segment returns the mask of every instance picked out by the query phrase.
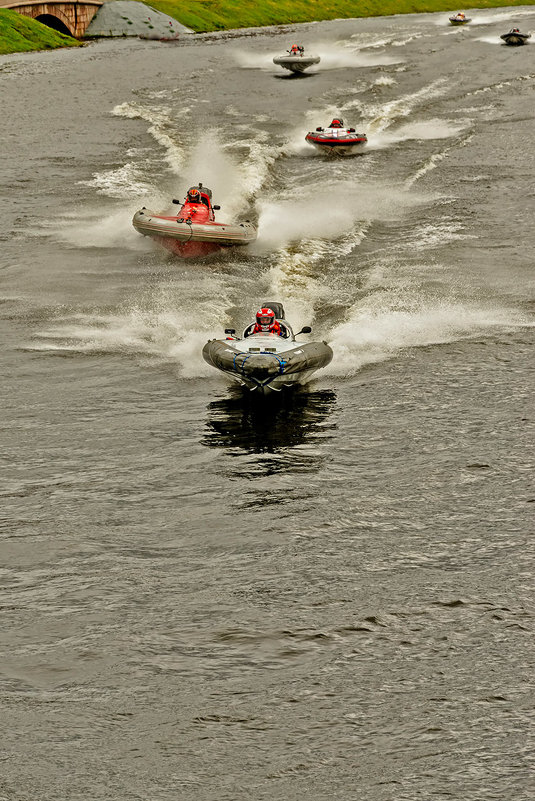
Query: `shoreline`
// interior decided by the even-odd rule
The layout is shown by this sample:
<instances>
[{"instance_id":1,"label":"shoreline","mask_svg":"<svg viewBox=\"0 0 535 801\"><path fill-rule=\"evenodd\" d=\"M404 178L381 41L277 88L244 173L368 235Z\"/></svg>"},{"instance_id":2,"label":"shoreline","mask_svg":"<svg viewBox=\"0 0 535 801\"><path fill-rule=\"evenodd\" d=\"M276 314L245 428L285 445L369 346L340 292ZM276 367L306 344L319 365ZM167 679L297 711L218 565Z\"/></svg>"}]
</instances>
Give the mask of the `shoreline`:
<instances>
[{"instance_id":1,"label":"shoreline","mask_svg":"<svg viewBox=\"0 0 535 801\"><path fill-rule=\"evenodd\" d=\"M440 13L455 13L456 9L449 0L367 0L356 17L354 4L346 0L315 0L312 14L310 2L282 0L278 3L266 0L260 10L254 0L245 0L238 10L232 11L225 0L217 0L206 9L199 0L199 10L191 11L175 0L155 0L150 6L172 17L180 23L192 29L194 33L181 35L178 40L195 39L195 33L205 36L230 34L252 36L274 28L348 19L360 19ZM83 46L91 40L78 40L59 33L30 18L7 9L0 9L0 56L28 52L36 52L67 47ZM523 1L505 3L500 0L483 0L481 5L462 10L471 15L481 11L504 8L529 8L535 5L535 1L527 3Z\"/></svg>"},{"instance_id":2,"label":"shoreline","mask_svg":"<svg viewBox=\"0 0 535 801\"><path fill-rule=\"evenodd\" d=\"M198 0L198 9L193 6L186 8L180 0L154 0L150 5L174 18L197 33L210 33L249 28L268 27L330 21L338 19L359 19L429 13L455 13L462 10L469 13L499 8L526 7L535 5L535 1L515 0L508 2L501 0L481 0L477 7L461 8L453 5L451 0L365 0L357 6L350 0L314 0L313 4L308 0L264 0L260 8L255 0L241 0L239 9L229 5L228 0L212 0L209 6Z\"/></svg>"}]
</instances>

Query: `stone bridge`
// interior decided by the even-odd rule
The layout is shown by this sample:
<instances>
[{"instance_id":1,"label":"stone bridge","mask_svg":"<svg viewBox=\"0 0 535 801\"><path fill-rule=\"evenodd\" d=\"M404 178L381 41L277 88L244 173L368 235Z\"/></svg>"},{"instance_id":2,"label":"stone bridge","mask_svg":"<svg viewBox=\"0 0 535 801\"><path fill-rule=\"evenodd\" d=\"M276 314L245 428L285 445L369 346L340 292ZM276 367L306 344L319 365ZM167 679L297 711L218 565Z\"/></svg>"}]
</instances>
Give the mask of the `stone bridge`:
<instances>
[{"instance_id":1,"label":"stone bridge","mask_svg":"<svg viewBox=\"0 0 535 801\"><path fill-rule=\"evenodd\" d=\"M103 4L105 0L84 0L69 2L65 0L0 0L0 8L7 8L24 15L31 17L61 33L80 39L84 34L90 22L98 10Z\"/></svg>"}]
</instances>

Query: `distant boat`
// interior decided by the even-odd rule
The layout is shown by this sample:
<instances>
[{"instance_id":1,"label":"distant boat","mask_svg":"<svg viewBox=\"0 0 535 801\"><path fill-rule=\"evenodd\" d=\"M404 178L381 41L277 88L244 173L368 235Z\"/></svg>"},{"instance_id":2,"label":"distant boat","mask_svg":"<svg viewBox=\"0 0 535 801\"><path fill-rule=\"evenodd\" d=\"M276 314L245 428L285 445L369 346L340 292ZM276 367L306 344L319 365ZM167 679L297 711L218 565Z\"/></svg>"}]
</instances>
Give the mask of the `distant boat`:
<instances>
[{"instance_id":1,"label":"distant boat","mask_svg":"<svg viewBox=\"0 0 535 801\"><path fill-rule=\"evenodd\" d=\"M501 39L504 40L505 44L511 46L520 46L526 44L527 40L531 37L531 34L524 34L520 32L518 28L514 28L509 32L500 36Z\"/></svg>"},{"instance_id":2,"label":"distant boat","mask_svg":"<svg viewBox=\"0 0 535 801\"><path fill-rule=\"evenodd\" d=\"M332 154L344 156L353 155L361 149L363 145L367 143L367 137L365 133L357 133L354 128L346 128L342 119L335 118L326 129L319 127L314 131L307 133L305 140L317 149Z\"/></svg>"},{"instance_id":3,"label":"distant boat","mask_svg":"<svg viewBox=\"0 0 535 801\"><path fill-rule=\"evenodd\" d=\"M467 18L463 12L459 12L455 15L449 17L450 24L456 26L468 24L471 20L471 18Z\"/></svg>"}]
</instances>

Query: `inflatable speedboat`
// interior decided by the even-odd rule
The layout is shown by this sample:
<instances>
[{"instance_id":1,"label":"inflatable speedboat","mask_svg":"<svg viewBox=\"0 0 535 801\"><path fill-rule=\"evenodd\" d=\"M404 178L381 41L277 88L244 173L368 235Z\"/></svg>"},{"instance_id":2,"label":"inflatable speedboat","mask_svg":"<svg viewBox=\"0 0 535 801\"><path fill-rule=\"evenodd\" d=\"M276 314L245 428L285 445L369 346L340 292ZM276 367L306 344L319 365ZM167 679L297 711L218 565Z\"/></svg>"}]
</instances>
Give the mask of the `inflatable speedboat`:
<instances>
[{"instance_id":1,"label":"inflatable speedboat","mask_svg":"<svg viewBox=\"0 0 535 801\"><path fill-rule=\"evenodd\" d=\"M513 28L510 32L502 35L500 37L505 43L506 45L513 46L520 46L526 44L527 40L531 37L531 34L524 34L520 32L518 28Z\"/></svg>"},{"instance_id":2,"label":"inflatable speedboat","mask_svg":"<svg viewBox=\"0 0 535 801\"><path fill-rule=\"evenodd\" d=\"M307 133L305 140L321 151L343 156L352 155L361 150L363 145L367 143L367 136L363 133L356 133L355 128L348 128L344 127L343 120L335 118L326 129L319 127L314 131Z\"/></svg>"},{"instance_id":3,"label":"inflatable speedboat","mask_svg":"<svg viewBox=\"0 0 535 801\"><path fill-rule=\"evenodd\" d=\"M173 199L174 204L180 205L180 209L177 213L171 212L154 212L144 207L135 214L132 221L134 228L143 235L151 237L173 253L183 257L200 257L234 245L246 245L256 240L257 232L254 226L248 221L232 224L215 222L215 210L219 210L219 205L212 205L212 192L200 183L189 189L184 203Z\"/></svg>"},{"instance_id":4,"label":"inflatable speedboat","mask_svg":"<svg viewBox=\"0 0 535 801\"><path fill-rule=\"evenodd\" d=\"M320 56L316 55L305 55L304 47L298 45L294 45L287 51L286 55L277 56L272 59L274 63L284 68L296 73L300 73L309 67L320 62Z\"/></svg>"},{"instance_id":5,"label":"inflatable speedboat","mask_svg":"<svg viewBox=\"0 0 535 801\"><path fill-rule=\"evenodd\" d=\"M270 312L274 320L274 327L278 332L255 331L259 324L252 323L246 328L241 337L235 337L235 329L225 329L226 339L211 339L203 348L203 357L207 363L223 372L243 386L259 395L267 395L273 392L279 392L284 388L306 383L314 372L330 363L334 354L326 342L301 343L296 340L297 335L310 333L310 327L305 326L295 335L289 324L284 318L284 309L280 303L270 302L263 304L262 312Z\"/></svg>"},{"instance_id":6,"label":"inflatable speedboat","mask_svg":"<svg viewBox=\"0 0 535 801\"><path fill-rule=\"evenodd\" d=\"M467 18L463 12L458 12L458 13L448 18L451 25L458 26L467 24L471 22L471 18Z\"/></svg>"}]
</instances>

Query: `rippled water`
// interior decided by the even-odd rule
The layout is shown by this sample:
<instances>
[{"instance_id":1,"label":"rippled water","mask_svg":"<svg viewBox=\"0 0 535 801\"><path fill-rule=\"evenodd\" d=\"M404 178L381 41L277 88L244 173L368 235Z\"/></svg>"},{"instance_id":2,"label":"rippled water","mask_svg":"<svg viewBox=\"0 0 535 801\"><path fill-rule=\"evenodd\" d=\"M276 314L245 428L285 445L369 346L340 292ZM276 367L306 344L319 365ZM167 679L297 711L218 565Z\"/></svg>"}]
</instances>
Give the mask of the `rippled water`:
<instances>
[{"instance_id":1,"label":"rippled water","mask_svg":"<svg viewBox=\"0 0 535 801\"><path fill-rule=\"evenodd\" d=\"M535 11L529 8L477 12L469 29L449 29L446 14L338 21L291 28L193 37L178 45L137 41L96 42L82 50L0 57L4 158L0 305L3 342L1 532L1 801L322 799L528 801L534 797L533 686L533 348L534 49L498 47L499 35L516 23L529 31ZM334 361L305 391L261 405L243 396L201 360L205 339L246 323L260 300L282 300L294 325L308 324L335 349ZM199 179L212 188L222 216L247 215L260 226L253 248L186 265L134 233L130 217L138 206L165 204ZM308 149L303 135L335 114L368 133L370 143L362 157L332 162ZM295 39L322 55L321 69L296 79L276 70L270 59Z\"/></svg>"}]
</instances>

